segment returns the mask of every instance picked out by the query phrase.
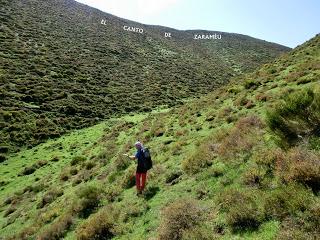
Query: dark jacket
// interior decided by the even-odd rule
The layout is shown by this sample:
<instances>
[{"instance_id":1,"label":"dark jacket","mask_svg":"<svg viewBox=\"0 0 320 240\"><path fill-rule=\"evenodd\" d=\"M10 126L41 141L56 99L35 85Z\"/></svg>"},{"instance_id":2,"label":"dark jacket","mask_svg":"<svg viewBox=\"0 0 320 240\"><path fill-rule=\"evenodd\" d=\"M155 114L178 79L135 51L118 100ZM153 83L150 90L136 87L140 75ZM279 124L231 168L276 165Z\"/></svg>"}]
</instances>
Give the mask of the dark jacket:
<instances>
[{"instance_id":1,"label":"dark jacket","mask_svg":"<svg viewBox=\"0 0 320 240\"><path fill-rule=\"evenodd\" d=\"M141 149L139 149L136 154L135 157L136 157L138 162L137 169L136 171L139 173L146 173L147 171L145 164L145 160L143 150Z\"/></svg>"}]
</instances>

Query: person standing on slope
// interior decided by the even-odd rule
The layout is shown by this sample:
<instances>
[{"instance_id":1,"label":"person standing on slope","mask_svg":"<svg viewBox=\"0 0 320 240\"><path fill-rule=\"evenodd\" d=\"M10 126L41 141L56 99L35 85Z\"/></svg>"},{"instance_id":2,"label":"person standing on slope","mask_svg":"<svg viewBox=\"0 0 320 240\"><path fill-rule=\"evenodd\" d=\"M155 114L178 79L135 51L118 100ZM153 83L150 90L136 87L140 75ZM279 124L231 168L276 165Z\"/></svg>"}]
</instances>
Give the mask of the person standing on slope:
<instances>
[{"instance_id":1,"label":"person standing on slope","mask_svg":"<svg viewBox=\"0 0 320 240\"><path fill-rule=\"evenodd\" d=\"M136 176L136 181L137 195L141 195L143 192L146 185L146 181L148 168L146 164L146 160L144 152L145 150L141 142L139 142L139 141L135 143L135 148L136 146L137 151L135 155L130 156L127 154L123 154L133 160L137 159L137 163Z\"/></svg>"}]
</instances>

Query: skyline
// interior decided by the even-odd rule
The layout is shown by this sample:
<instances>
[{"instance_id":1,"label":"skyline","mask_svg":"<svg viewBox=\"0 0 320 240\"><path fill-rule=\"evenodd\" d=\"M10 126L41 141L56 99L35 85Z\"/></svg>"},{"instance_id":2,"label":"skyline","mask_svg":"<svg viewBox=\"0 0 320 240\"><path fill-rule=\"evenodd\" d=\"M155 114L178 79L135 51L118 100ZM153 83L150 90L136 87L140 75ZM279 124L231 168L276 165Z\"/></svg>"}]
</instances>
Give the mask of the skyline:
<instances>
[{"instance_id":1,"label":"skyline","mask_svg":"<svg viewBox=\"0 0 320 240\"><path fill-rule=\"evenodd\" d=\"M179 30L202 30L228 32L248 35L252 37L284 45L293 48L315 36L319 31L318 23L320 22L320 16L318 13L320 9L320 3L315 0L308 0L304 2L296 0L282 0L281 2L274 0L266 2L257 2L253 0L243 0L241 3L234 0L215 1L205 0L200 1L192 0L164 0L160 1L152 0L75 0L79 2L119 17L149 25L159 25L172 28Z\"/></svg>"}]
</instances>

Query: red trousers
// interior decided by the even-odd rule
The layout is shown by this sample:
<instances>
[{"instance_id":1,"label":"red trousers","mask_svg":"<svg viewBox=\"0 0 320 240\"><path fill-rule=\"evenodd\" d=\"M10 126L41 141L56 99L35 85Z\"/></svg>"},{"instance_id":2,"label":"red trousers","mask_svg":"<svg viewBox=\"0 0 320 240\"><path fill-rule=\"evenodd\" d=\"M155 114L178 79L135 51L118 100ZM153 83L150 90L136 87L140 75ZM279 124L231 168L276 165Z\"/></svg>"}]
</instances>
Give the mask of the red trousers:
<instances>
[{"instance_id":1,"label":"red trousers","mask_svg":"<svg viewBox=\"0 0 320 240\"><path fill-rule=\"evenodd\" d=\"M140 191L144 190L146 183L146 181L147 173L142 173L136 172L136 187L138 191Z\"/></svg>"}]
</instances>

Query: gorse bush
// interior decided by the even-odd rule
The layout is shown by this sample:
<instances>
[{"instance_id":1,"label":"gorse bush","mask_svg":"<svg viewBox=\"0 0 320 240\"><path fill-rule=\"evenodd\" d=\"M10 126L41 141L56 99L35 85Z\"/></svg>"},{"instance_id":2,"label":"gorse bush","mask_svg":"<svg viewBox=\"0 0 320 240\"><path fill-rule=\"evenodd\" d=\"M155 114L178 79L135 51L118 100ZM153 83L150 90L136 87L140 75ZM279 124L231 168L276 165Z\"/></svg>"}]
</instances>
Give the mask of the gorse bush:
<instances>
[{"instance_id":1,"label":"gorse bush","mask_svg":"<svg viewBox=\"0 0 320 240\"><path fill-rule=\"evenodd\" d=\"M33 173L38 169L47 165L48 163L47 161L43 160L39 160L39 161L30 166L24 168L22 172L21 171L20 175L29 175Z\"/></svg>"},{"instance_id":2,"label":"gorse bush","mask_svg":"<svg viewBox=\"0 0 320 240\"><path fill-rule=\"evenodd\" d=\"M248 80L244 82L244 87L245 89L249 89L253 88L251 89L256 89L261 83L257 81L252 80Z\"/></svg>"},{"instance_id":3,"label":"gorse bush","mask_svg":"<svg viewBox=\"0 0 320 240\"><path fill-rule=\"evenodd\" d=\"M235 125L221 141L221 143L218 148L217 152L222 156L227 159L233 159L245 153L249 153L255 145L257 145L261 137L264 124L258 116L252 115L239 119Z\"/></svg>"},{"instance_id":4,"label":"gorse bush","mask_svg":"<svg viewBox=\"0 0 320 240\"><path fill-rule=\"evenodd\" d=\"M312 151L301 148L296 147L291 149L285 154L281 155L277 160L276 165L276 169L279 176L286 182L298 182L303 184L311 188L315 192L320 191L320 159L319 155Z\"/></svg>"},{"instance_id":5,"label":"gorse bush","mask_svg":"<svg viewBox=\"0 0 320 240\"><path fill-rule=\"evenodd\" d=\"M118 231L117 227L117 223L119 216L119 212L111 206L106 206L96 213L92 215L76 229L76 236L77 240L106 240L111 239L117 235Z\"/></svg>"},{"instance_id":6,"label":"gorse bush","mask_svg":"<svg viewBox=\"0 0 320 240\"><path fill-rule=\"evenodd\" d=\"M85 162L87 158L84 156L76 156L74 157L73 157L70 163L71 166L77 165L77 164Z\"/></svg>"},{"instance_id":7,"label":"gorse bush","mask_svg":"<svg viewBox=\"0 0 320 240\"><path fill-rule=\"evenodd\" d=\"M293 217L288 217L283 220L280 226L280 230L276 238L280 240L293 239L302 239L300 240L309 239L318 239L320 234L320 202L318 201L317 203L313 202L311 203L309 208L303 211L297 211Z\"/></svg>"},{"instance_id":8,"label":"gorse bush","mask_svg":"<svg viewBox=\"0 0 320 240\"><path fill-rule=\"evenodd\" d=\"M120 155L118 156L117 156L114 162L115 166L118 171L124 170L128 168L130 166L131 162L129 159L121 155Z\"/></svg>"},{"instance_id":9,"label":"gorse bush","mask_svg":"<svg viewBox=\"0 0 320 240\"><path fill-rule=\"evenodd\" d=\"M221 235L218 234L212 231L212 228L206 224L202 224L195 226L196 227L184 231L181 239L184 240L216 240L221 239Z\"/></svg>"},{"instance_id":10,"label":"gorse bush","mask_svg":"<svg viewBox=\"0 0 320 240\"><path fill-rule=\"evenodd\" d=\"M309 146L308 146L310 149L320 151L320 136L313 136L315 137L311 137L309 140Z\"/></svg>"},{"instance_id":11,"label":"gorse bush","mask_svg":"<svg viewBox=\"0 0 320 240\"><path fill-rule=\"evenodd\" d=\"M244 183L245 184L251 186L261 186L261 185L266 173L264 169L257 167L259 166L250 166L244 174L243 173L242 179Z\"/></svg>"},{"instance_id":12,"label":"gorse bush","mask_svg":"<svg viewBox=\"0 0 320 240\"><path fill-rule=\"evenodd\" d=\"M7 158L4 154L0 154L0 163L1 163L7 160Z\"/></svg>"},{"instance_id":13,"label":"gorse bush","mask_svg":"<svg viewBox=\"0 0 320 240\"><path fill-rule=\"evenodd\" d=\"M131 167L126 170L121 181L121 185L124 189L128 189L134 186L135 186L135 171L136 167L132 165Z\"/></svg>"},{"instance_id":14,"label":"gorse bush","mask_svg":"<svg viewBox=\"0 0 320 240\"><path fill-rule=\"evenodd\" d=\"M180 179L183 174L184 173L180 170L174 170L167 172L165 175L165 183L168 184L174 185L175 183L179 182Z\"/></svg>"},{"instance_id":15,"label":"gorse bush","mask_svg":"<svg viewBox=\"0 0 320 240\"><path fill-rule=\"evenodd\" d=\"M119 187L118 185L116 186L112 186L108 188L107 189L105 193L105 198L110 202L114 202L116 199L121 193L123 189L122 189L120 185Z\"/></svg>"},{"instance_id":16,"label":"gorse bush","mask_svg":"<svg viewBox=\"0 0 320 240\"><path fill-rule=\"evenodd\" d=\"M320 134L320 95L319 88L313 90L309 89L305 89L291 93L280 103L275 106L273 110L269 110L267 113L267 121L270 128L272 130L278 135L283 142L281 143L285 145L287 144L291 145L296 143L300 139L307 139L311 136L317 135L318 137Z\"/></svg>"},{"instance_id":17,"label":"gorse bush","mask_svg":"<svg viewBox=\"0 0 320 240\"><path fill-rule=\"evenodd\" d=\"M84 166L86 170L89 170L95 167L96 165L97 164L93 161L90 161L86 162L82 165Z\"/></svg>"},{"instance_id":18,"label":"gorse bush","mask_svg":"<svg viewBox=\"0 0 320 240\"><path fill-rule=\"evenodd\" d=\"M101 189L93 185L86 185L81 187L77 193L77 195L80 201L77 210L78 211L80 216L83 217L88 217L98 206L100 202L101 198Z\"/></svg>"},{"instance_id":19,"label":"gorse bush","mask_svg":"<svg viewBox=\"0 0 320 240\"><path fill-rule=\"evenodd\" d=\"M200 170L212 165L213 160L215 155L210 146L211 145L206 142L201 144L191 156L183 161L182 162L182 169L186 172L191 174L199 172Z\"/></svg>"},{"instance_id":20,"label":"gorse bush","mask_svg":"<svg viewBox=\"0 0 320 240\"><path fill-rule=\"evenodd\" d=\"M60 218L52 224L48 226L45 230L38 235L37 240L54 240L63 239L63 238L72 225L74 220L73 219L71 215L67 214L62 216Z\"/></svg>"},{"instance_id":21,"label":"gorse bush","mask_svg":"<svg viewBox=\"0 0 320 240\"><path fill-rule=\"evenodd\" d=\"M226 221L233 231L238 231L250 229L257 229L262 222L264 218L263 211L259 207L253 193L248 190L247 192L234 189L228 189L220 194L217 200L219 204L222 211L226 213Z\"/></svg>"},{"instance_id":22,"label":"gorse bush","mask_svg":"<svg viewBox=\"0 0 320 240\"><path fill-rule=\"evenodd\" d=\"M162 212L161 219L161 223L159 229L159 240L178 240L182 239L184 232L192 229L199 225L204 218L205 211L199 205L197 201L190 199L180 199L168 205Z\"/></svg>"},{"instance_id":23,"label":"gorse bush","mask_svg":"<svg viewBox=\"0 0 320 240\"><path fill-rule=\"evenodd\" d=\"M44 194L44 195L41 200L38 204L37 206L38 208L42 208L48 204L49 204L55 200L57 198L63 195L63 191L60 189L52 189L50 190Z\"/></svg>"},{"instance_id":24,"label":"gorse bush","mask_svg":"<svg viewBox=\"0 0 320 240\"><path fill-rule=\"evenodd\" d=\"M287 185L282 185L268 194L264 202L264 211L267 219L273 219L281 221L290 216L295 216L301 214L308 209L314 204L313 198L311 196L310 192L302 186L297 184L291 184Z\"/></svg>"}]
</instances>

